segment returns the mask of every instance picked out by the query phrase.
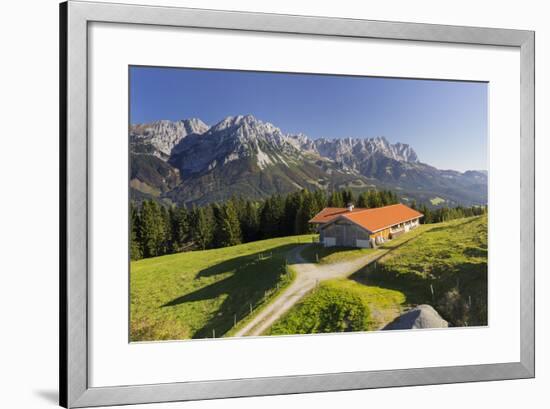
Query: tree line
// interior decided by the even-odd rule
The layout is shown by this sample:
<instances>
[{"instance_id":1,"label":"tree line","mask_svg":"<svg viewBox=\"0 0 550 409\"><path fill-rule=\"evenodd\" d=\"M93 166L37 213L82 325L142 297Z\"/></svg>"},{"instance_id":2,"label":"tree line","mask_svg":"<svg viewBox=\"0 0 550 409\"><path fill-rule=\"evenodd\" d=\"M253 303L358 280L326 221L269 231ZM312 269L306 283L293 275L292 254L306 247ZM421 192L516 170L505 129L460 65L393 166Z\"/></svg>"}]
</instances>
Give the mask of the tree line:
<instances>
[{"instance_id":1,"label":"tree line","mask_svg":"<svg viewBox=\"0 0 550 409\"><path fill-rule=\"evenodd\" d=\"M225 247L247 242L271 238L313 233L312 226L308 223L311 218L325 207L344 207L350 204L363 208L373 208L398 203L397 194L387 190L370 190L355 196L351 190L343 190L331 192L302 190L284 195L275 194L263 200L251 200L235 197L221 203L214 203L204 206L188 208L184 206L166 206L151 200L138 203L130 202L130 256L134 260L189 250L198 250ZM431 223L472 215L476 210L472 208L459 208L431 210L424 206L418 210L425 214L424 222Z\"/></svg>"},{"instance_id":2,"label":"tree line","mask_svg":"<svg viewBox=\"0 0 550 409\"><path fill-rule=\"evenodd\" d=\"M467 217L479 216L487 213L487 206L475 206L467 207L459 206L451 208L447 207L443 207L435 209L431 209L424 205L417 207L415 202L410 206L421 213L425 216L421 219L421 223L426 224L443 222L455 219Z\"/></svg>"}]
</instances>

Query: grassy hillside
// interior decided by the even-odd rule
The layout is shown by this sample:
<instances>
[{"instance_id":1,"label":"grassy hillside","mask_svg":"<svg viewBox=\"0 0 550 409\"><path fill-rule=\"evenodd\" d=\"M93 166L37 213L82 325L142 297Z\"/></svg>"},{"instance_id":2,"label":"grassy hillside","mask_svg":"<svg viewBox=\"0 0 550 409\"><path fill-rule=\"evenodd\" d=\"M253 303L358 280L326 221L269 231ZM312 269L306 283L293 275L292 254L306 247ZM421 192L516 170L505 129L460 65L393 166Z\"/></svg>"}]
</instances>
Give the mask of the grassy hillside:
<instances>
[{"instance_id":1,"label":"grassy hillside","mask_svg":"<svg viewBox=\"0 0 550 409\"><path fill-rule=\"evenodd\" d=\"M299 333L310 333L376 330L395 319L403 310L418 304L431 304L452 326L487 325L487 215L435 224L423 225L411 232L381 246L381 250L392 250L380 259L346 279L328 281L323 283L294 307L270 329L269 334L276 335ZM368 250L339 248L322 249L311 246L301 254L310 260L319 258L319 263L332 263L361 256ZM335 320L335 325L326 322L329 318Z\"/></svg>"},{"instance_id":2,"label":"grassy hillside","mask_svg":"<svg viewBox=\"0 0 550 409\"><path fill-rule=\"evenodd\" d=\"M283 288L292 280L291 274L286 272L285 254L300 242L311 242L312 235L305 235L259 241L226 248L175 254L132 262L130 276L131 314L130 337L132 341L145 341L213 337L220 337L233 328L235 318L238 326L250 313L250 305L254 310L266 304Z\"/></svg>"},{"instance_id":3,"label":"grassy hillside","mask_svg":"<svg viewBox=\"0 0 550 409\"><path fill-rule=\"evenodd\" d=\"M360 283L392 289L402 292L406 298L406 303L414 305L425 303L432 305L447 320L456 326L487 325L487 215L436 224L423 234L392 251L377 262L351 277Z\"/></svg>"},{"instance_id":4,"label":"grassy hillside","mask_svg":"<svg viewBox=\"0 0 550 409\"><path fill-rule=\"evenodd\" d=\"M432 305L447 320L454 326L487 325L487 216L482 216L423 226L374 250L385 256L346 279L324 281L268 330L269 335L372 330L381 328L408 307L425 303ZM313 235L306 235L265 240L226 248L175 254L132 262L130 279L131 305L131 341L142 341L218 337L231 334L275 298L293 279L292 269L286 267L286 255L299 243L311 242ZM310 245L302 254L307 259L319 259L319 263L336 263L363 255L372 249L323 249Z\"/></svg>"},{"instance_id":5,"label":"grassy hillside","mask_svg":"<svg viewBox=\"0 0 550 409\"><path fill-rule=\"evenodd\" d=\"M273 325L267 334L275 335L325 333L375 330L380 328L382 322L387 322L400 313L404 297L401 292L370 286L366 286L347 279L340 279L322 282L319 287L303 299L280 320ZM389 312L391 316L386 318L382 315Z\"/></svg>"}]
</instances>

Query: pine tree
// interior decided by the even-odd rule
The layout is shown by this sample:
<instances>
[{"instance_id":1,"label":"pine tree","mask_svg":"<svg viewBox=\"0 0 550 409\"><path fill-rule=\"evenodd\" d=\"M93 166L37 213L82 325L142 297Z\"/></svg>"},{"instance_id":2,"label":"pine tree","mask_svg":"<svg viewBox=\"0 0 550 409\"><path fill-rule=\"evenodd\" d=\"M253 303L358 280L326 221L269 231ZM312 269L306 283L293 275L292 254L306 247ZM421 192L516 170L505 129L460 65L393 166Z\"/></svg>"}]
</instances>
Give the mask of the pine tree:
<instances>
[{"instance_id":1,"label":"pine tree","mask_svg":"<svg viewBox=\"0 0 550 409\"><path fill-rule=\"evenodd\" d=\"M160 205L156 202L149 200L150 201L143 201L141 213L141 234L142 252L144 257L153 257L163 253L161 253L163 244L164 234L165 234L164 221L161 214Z\"/></svg>"},{"instance_id":2,"label":"pine tree","mask_svg":"<svg viewBox=\"0 0 550 409\"><path fill-rule=\"evenodd\" d=\"M301 192L296 192L290 194L286 196L284 212L283 221L283 235L291 235L296 234L295 229L295 224L296 216L300 207L302 203L302 196Z\"/></svg>"},{"instance_id":3,"label":"pine tree","mask_svg":"<svg viewBox=\"0 0 550 409\"><path fill-rule=\"evenodd\" d=\"M191 237L193 241L199 249L204 249L208 248L212 245L213 235L213 219L211 209L210 207L194 207L191 213L192 226L191 231Z\"/></svg>"},{"instance_id":4,"label":"pine tree","mask_svg":"<svg viewBox=\"0 0 550 409\"><path fill-rule=\"evenodd\" d=\"M168 208L168 221L169 231L168 233L169 253L180 252L185 243L189 241L189 218L187 210L184 206L180 207L172 206Z\"/></svg>"},{"instance_id":5,"label":"pine tree","mask_svg":"<svg viewBox=\"0 0 550 409\"><path fill-rule=\"evenodd\" d=\"M399 200L397 194L394 192L390 191L391 203L394 204L398 204L399 202Z\"/></svg>"},{"instance_id":6,"label":"pine tree","mask_svg":"<svg viewBox=\"0 0 550 409\"><path fill-rule=\"evenodd\" d=\"M190 241L190 229L189 222L190 216L186 206L181 207L177 209L175 217L174 236L175 239L178 244L179 248L182 248L186 243Z\"/></svg>"},{"instance_id":7,"label":"pine tree","mask_svg":"<svg viewBox=\"0 0 550 409\"><path fill-rule=\"evenodd\" d=\"M154 242L152 229L153 219L152 211L150 210L149 201L143 201L141 207L141 219L139 235L141 238L141 252L144 257L150 257L154 256L156 244Z\"/></svg>"},{"instance_id":8,"label":"pine tree","mask_svg":"<svg viewBox=\"0 0 550 409\"><path fill-rule=\"evenodd\" d=\"M313 193L316 207L316 213L317 213L327 206L327 196L325 191L321 190L317 190Z\"/></svg>"},{"instance_id":9,"label":"pine tree","mask_svg":"<svg viewBox=\"0 0 550 409\"><path fill-rule=\"evenodd\" d=\"M274 225L275 223L274 211L272 202L271 198L265 199L265 201L261 209L259 221L259 226L261 238L264 239L273 237L277 229Z\"/></svg>"},{"instance_id":10,"label":"pine tree","mask_svg":"<svg viewBox=\"0 0 550 409\"><path fill-rule=\"evenodd\" d=\"M354 204L354 202L355 202L353 193L351 189L347 189L343 191L342 192L343 205L345 206L347 206L350 204Z\"/></svg>"},{"instance_id":11,"label":"pine tree","mask_svg":"<svg viewBox=\"0 0 550 409\"><path fill-rule=\"evenodd\" d=\"M337 191L333 191L328 201L328 205L331 207L340 207L340 208L344 207L344 201L341 192Z\"/></svg>"},{"instance_id":12,"label":"pine tree","mask_svg":"<svg viewBox=\"0 0 550 409\"><path fill-rule=\"evenodd\" d=\"M213 237L212 244L214 248L223 247L226 240L223 233L224 225L224 216L222 208L219 204L216 203L211 206L213 217Z\"/></svg>"},{"instance_id":13,"label":"pine tree","mask_svg":"<svg viewBox=\"0 0 550 409\"><path fill-rule=\"evenodd\" d=\"M308 233L312 231L312 227L309 223L309 221L317 212L315 201L312 195L308 193L304 197L300 208L296 215L295 228L296 234L304 234Z\"/></svg>"},{"instance_id":14,"label":"pine tree","mask_svg":"<svg viewBox=\"0 0 550 409\"><path fill-rule=\"evenodd\" d=\"M240 216L240 225L244 243L245 242L255 241L259 239L259 225L258 210L256 204L251 201L246 201L244 206L244 210Z\"/></svg>"},{"instance_id":15,"label":"pine tree","mask_svg":"<svg viewBox=\"0 0 550 409\"><path fill-rule=\"evenodd\" d=\"M279 194L275 194L272 198L272 214L274 226L274 231L272 237L280 237L285 235L284 228L284 216L285 202L283 197Z\"/></svg>"},{"instance_id":16,"label":"pine tree","mask_svg":"<svg viewBox=\"0 0 550 409\"><path fill-rule=\"evenodd\" d=\"M389 205L391 200L390 199L386 190L383 190L378 192L377 191L381 206L384 206Z\"/></svg>"},{"instance_id":17,"label":"pine tree","mask_svg":"<svg viewBox=\"0 0 550 409\"><path fill-rule=\"evenodd\" d=\"M432 219L431 211L429 210L425 204L423 204L420 209L420 211L424 216L424 217L420 219L422 224L428 224L433 222Z\"/></svg>"},{"instance_id":18,"label":"pine tree","mask_svg":"<svg viewBox=\"0 0 550 409\"><path fill-rule=\"evenodd\" d=\"M174 206L170 206L168 209L168 227L169 231L168 233L169 237L170 249L169 253L174 253L179 251L181 244L179 239L178 230L178 225L179 213L178 209Z\"/></svg>"},{"instance_id":19,"label":"pine tree","mask_svg":"<svg viewBox=\"0 0 550 409\"><path fill-rule=\"evenodd\" d=\"M213 207L215 226L215 232L214 239L217 247L223 247L232 246L241 243L242 239L239 221L237 213L232 201L228 201L225 205L221 206L217 205Z\"/></svg>"},{"instance_id":20,"label":"pine tree","mask_svg":"<svg viewBox=\"0 0 550 409\"><path fill-rule=\"evenodd\" d=\"M369 208L373 208L382 207L383 203L378 192L374 190L369 190L367 194L367 203Z\"/></svg>"},{"instance_id":21,"label":"pine tree","mask_svg":"<svg viewBox=\"0 0 550 409\"><path fill-rule=\"evenodd\" d=\"M367 194L365 192L361 192L358 197L357 202L357 207L360 208L368 208Z\"/></svg>"},{"instance_id":22,"label":"pine tree","mask_svg":"<svg viewBox=\"0 0 550 409\"><path fill-rule=\"evenodd\" d=\"M165 206L159 206L159 210L161 223L161 227L162 231L160 239L160 247L158 253L160 255L167 254L175 252L174 245L172 241L172 235L169 211Z\"/></svg>"},{"instance_id":23,"label":"pine tree","mask_svg":"<svg viewBox=\"0 0 550 409\"><path fill-rule=\"evenodd\" d=\"M141 222L138 210L134 202L131 202L130 207L130 258L133 260L137 260L142 258L143 256L140 243L140 238Z\"/></svg>"}]
</instances>

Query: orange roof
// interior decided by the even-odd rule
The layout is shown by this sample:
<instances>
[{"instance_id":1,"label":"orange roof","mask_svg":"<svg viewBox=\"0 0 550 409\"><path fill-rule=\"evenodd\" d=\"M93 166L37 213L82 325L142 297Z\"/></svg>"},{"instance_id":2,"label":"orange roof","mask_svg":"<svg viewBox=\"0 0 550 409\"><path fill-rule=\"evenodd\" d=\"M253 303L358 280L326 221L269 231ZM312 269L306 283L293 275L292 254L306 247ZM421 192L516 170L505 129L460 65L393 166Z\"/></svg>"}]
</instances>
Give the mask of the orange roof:
<instances>
[{"instance_id":1,"label":"orange roof","mask_svg":"<svg viewBox=\"0 0 550 409\"><path fill-rule=\"evenodd\" d=\"M345 218L357 224L371 232L375 232L394 225L418 218L423 217L423 214L403 204L395 204L383 207L368 209L360 208L354 209L350 212L347 208L325 208L312 219L311 218L310 223L327 223L341 217Z\"/></svg>"},{"instance_id":2,"label":"orange roof","mask_svg":"<svg viewBox=\"0 0 550 409\"><path fill-rule=\"evenodd\" d=\"M308 223L318 223L322 224L328 222L336 217L346 213L350 213L348 208L327 207L325 208L311 219ZM351 213L367 210L368 209L362 208L354 208Z\"/></svg>"}]
</instances>

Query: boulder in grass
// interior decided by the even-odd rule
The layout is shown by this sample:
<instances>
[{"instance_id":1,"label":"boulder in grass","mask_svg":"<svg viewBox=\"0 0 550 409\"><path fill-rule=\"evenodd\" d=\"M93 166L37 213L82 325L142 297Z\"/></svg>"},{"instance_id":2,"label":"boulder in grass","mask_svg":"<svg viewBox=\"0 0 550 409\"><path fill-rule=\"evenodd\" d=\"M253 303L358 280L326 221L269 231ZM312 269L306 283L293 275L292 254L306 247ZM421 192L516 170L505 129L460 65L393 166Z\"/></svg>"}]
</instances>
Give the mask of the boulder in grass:
<instances>
[{"instance_id":1,"label":"boulder in grass","mask_svg":"<svg viewBox=\"0 0 550 409\"><path fill-rule=\"evenodd\" d=\"M414 329L437 328L446 328L449 326L447 321L442 318L432 306L425 304L424 305L420 305L406 312L384 327L383 330L393 330Z\"/></svg>"}]
</instances>

